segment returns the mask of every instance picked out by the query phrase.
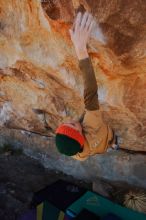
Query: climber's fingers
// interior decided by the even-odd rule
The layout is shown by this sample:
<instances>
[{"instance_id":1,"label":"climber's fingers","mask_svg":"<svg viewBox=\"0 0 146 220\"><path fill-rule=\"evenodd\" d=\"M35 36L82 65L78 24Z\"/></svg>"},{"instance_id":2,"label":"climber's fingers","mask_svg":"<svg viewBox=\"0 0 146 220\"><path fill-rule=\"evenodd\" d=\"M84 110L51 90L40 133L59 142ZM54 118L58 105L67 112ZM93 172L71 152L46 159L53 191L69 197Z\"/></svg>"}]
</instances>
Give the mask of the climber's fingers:
<instances>
[{"instance_id":1,"label":"climber's fingers","mask_svg":"<svg viewBox=\"0 0 146 220\"><path fill-rule=\"evenodd\" d=\"M87 29L85 30L89 30L89 29L91 25L94 20L93 21L93 16L90 14L88 14L88 17L85 28Z\"/></svg>"},{"instance_id":2,"label":"climber's fingers","mask_svg":"<svg viewBox=\"0 0 146 220\"><path fill-rule=\"evenodd\" d=\"M73 34L73 30L71 29L69 29L69 32L72 40Z\"/></svg>"},{"instance_id":3,"label":"climber's fingers","mask_svg":"<svg viewBox=\"0 0 146 220\"><path fill-rule=\"evenodd\" d=\"M74 20L72 27L73 33L75 30L75 22Z\"/></svg>"},{"instance_id":4,"label":"climber's fingers","mask_svg":"<svg viewBox=\"0 0 146 220\"><path fill-rule=\"evenodd\" d=\"M89 34L91 32L93 27L94 27L95 23L95 22L96 21L92 20L89 26L88 30Z\"/></svg>"},{"instance_id":5,"label":"climber's fingers","mask_svg":"<svg viewBox=\"0 0 146 220\"><path fill-rule=\"evenodd\" d=\"M75 32L79 30L82 18L82 15L80 11L77 15L75 22Z\"/></svg>"},{"instance_id":6,"label":"climber's fingers","mask_svg":"<svg viewBox=\"0 0 146 220\"><path fill-rule=\"evenodd\" d=\"M74 31L75 29L75 20L72 26L73 27L69 29L69 32L72 39Z\"/></svg>"},{"instance_id":7,"label":"climber's fingers","mask_svg":"<svg viewBox=\"0 0 146 220\"><path fill-rule=\"evenodd\" d=\"M80 39L81 42L82 40L82 44L83 44L83 40L84 41L87 41L90 35L90 31L91 32L93 27L95 23L95 22L92 15L88 12L85 12L83 15L80 11L77 15L75 20L71 29L69 29L70 37L71 35L71 39L74 43L74 41L79 42L79 40ZM82 39L81 41L81 39L79 38L83 38Z\"/></svg>"},{"instance_id":8,"label":"climber's fingers","mask_svg":"<svg viewBox=\"0 0 146 220\"><path fill-rule=\"evenodd\" d=\"M76 30L77 32L80 26L81 20L81 14L82 16L81 12L79 12L76 17L72 27L73 28L69 29L69 32L72 39L73 37L73 35Z\"/></svg>"},{"instance_id":9,"label":"climber's fingers","mask_svg":"<svg viewBox=\"0 0 146 220\"><path fill-rule=\"evenodd\" d=\"M88 12L85 12L83 16L81 21L80 28L82 30L85 28L89 14Z\"/></svg>"}]
</instances>

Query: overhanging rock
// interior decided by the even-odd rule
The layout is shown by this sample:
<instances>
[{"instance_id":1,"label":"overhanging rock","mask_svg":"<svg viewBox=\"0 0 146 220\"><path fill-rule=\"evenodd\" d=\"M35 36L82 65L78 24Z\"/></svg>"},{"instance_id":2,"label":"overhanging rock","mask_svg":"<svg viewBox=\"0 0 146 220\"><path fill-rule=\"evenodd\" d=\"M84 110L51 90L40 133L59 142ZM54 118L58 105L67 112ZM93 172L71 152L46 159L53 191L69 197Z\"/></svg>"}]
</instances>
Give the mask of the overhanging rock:
<instances>
[{"instance_id":1,"label":"overhanging rock","mask_svg":"<svg viewBox=\"0 0 146 220\"><path fill-rule=\"evenodd\" d=\"M69 157L63 156L58 153L55 146L54 139L39 135L30 133L30 132L7 129L3 129L5 130L1 130L0 141L0 146L11 143L12 146L16 148L23 148L24 152L28 155L38 160L47 168L63 172L76 178L92 182L99 178L104 178L111 181L120 181L140 187L146 188L146 171L145 173L146 165L146 156L139 153L132 154L121 151L111 152L107 153L103 155L99 155L93 156L83 162L77 161Z\"/></svg>"},{"instance_id":2,"label":"overhanging rock","mask_svg":"<svg viewBox=\"0 0 146 220\"><path fill-rule=\"evenodd\" d=\"M88 50L93 63L98 85L99 101L101 110L103 113L105 121L113 128L120 137L120 147L135 151L146 151L146 55L145 50L146 46L146 30L145 26L146 20L146 2L141 0L126 1L128 0L117 1L95 0L90 1L84 0L49 0L45 1L35 0L26 0L22 1L12 0L1 0L0 11L0 16L1 20L0 27L0 127L5 126L39 133L42 135L53 134L58 124L70 118L77 120L81 117L84 110L83 99L83 87L82 78L74 48L69 35L69 29L72 25L77 10L85 11L85 9L91 12L95 18L98 25L94 27L93 33L88 45ZM45 113L45 117L40 112Z\"/></svg>"},{"instance_id":3,"label":"overhanging rock","mask_svg":"<svg viewBox=\"0 0 146 220\"><path fill-rule=\"evenodd\" d=\"M95 0L22 0L0 0L0 128L1 142L7 141L15 146L22 145L27 153L41 160L46 167L60 170L77 177L91 180L97 176L115 180L121 180L138 185L146 186L146 178L145 174L146 162L145 155L139 154L129 154L122 152L110 153L100 156L97 155L82 163L60 155L56 151L53 139L56 127L62 122L69 119L79 120L82 115L84 110L83 97L83 85L82 78L74 48L69 35L69 29L73 23L75 15L78 10L83 11L87 10L92 13L96 20L97 24L93 31L88 46L88 51L94 67L98 86L100 108L103 113L104 119L115 131L120 138L120 147L134 151L146 152L146 24L146 0L121 0L117 1Z\"/></svg>"}]
</instances>

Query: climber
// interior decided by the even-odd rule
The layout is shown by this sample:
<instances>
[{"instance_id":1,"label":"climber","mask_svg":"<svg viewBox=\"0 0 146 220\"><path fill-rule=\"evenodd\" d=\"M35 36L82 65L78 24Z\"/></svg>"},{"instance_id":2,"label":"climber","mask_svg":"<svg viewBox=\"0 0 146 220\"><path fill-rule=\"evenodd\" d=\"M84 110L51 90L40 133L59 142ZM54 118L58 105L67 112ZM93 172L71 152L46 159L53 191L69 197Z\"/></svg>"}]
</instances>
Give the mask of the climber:
<instances>
[{"instance_id":1,"label":"climber","mask_svg":"<svg viewBox=\"0 0 146 220\"><path fill-rule=\"evenodd\" d=\"M92 65L91 60L87 51L87 45L93 26L95 22L91 14L86 11L83 15L80 11L77 15L72 29L69 30L72 42L73 42L77 57L79 61L79 66L81 70L83 76L84 88L84 96L85 112L84 117L82 123L73 121L69 121L68 123L64 123L59 126L56 131L56 136L55 138L58 151L63 154L68 156L72 156L73 158L81 161L87 159L90 155L101 154L105 152L109 149L115 148L115 137L114 133L110 127L103 121L102 115L99 109L98 97L97 92L98 89L95 76L94 70Z\"/></svg>"}]
</instances>

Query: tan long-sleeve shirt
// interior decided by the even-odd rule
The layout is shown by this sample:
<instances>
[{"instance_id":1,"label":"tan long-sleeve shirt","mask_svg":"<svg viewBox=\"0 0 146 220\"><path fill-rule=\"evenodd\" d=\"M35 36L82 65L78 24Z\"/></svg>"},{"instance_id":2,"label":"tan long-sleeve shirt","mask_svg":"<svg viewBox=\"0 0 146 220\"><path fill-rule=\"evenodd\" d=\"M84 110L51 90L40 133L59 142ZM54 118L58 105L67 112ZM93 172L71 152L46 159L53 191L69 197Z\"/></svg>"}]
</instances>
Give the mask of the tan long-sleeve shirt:
<instances>
[{"instance_id":1,"label":"tan long-sleeve shirt","mask_svg":"<svg viewBox=\"0 0 146 220\"><path fill-rule=\"evenodd\" d=\"M79 66L82 72L84 85L84 93L85 113L84 118L82 123L84 138L85 136L85 142L83 150L81 153L77 153L73 158L81 161L87 159L90 155L101 154L105 152L110 145L110 143L113 138L113 133L110 127L103 121L102 114L99 109L98 96L97 92L98 90L97 84L93 67L90 58L86 58L84 59L79 61Z\"/></svg>"}]
</instances>

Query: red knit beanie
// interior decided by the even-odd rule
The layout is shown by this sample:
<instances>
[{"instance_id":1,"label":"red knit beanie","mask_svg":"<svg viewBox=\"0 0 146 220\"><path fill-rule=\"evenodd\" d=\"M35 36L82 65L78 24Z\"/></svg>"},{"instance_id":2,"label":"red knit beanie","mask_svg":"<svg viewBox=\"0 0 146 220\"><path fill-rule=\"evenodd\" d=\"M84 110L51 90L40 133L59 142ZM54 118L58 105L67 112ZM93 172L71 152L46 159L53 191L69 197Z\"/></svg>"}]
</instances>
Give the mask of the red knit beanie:
<instances>
[{"instance_id":1,"label":"red knit beanie","mask_svg":"<svg viewBox=\"0 0 146 220\"><path fill-rule=\"evenodd\" d=\"M56 131L56 134L60 134L65 135L77 141L77 142L81 145L82 149L85 141L84 136L80 134L80 132L75 129L70 127L66 125L62 125L58 127Z\"/></svg>"}]
</instances>

